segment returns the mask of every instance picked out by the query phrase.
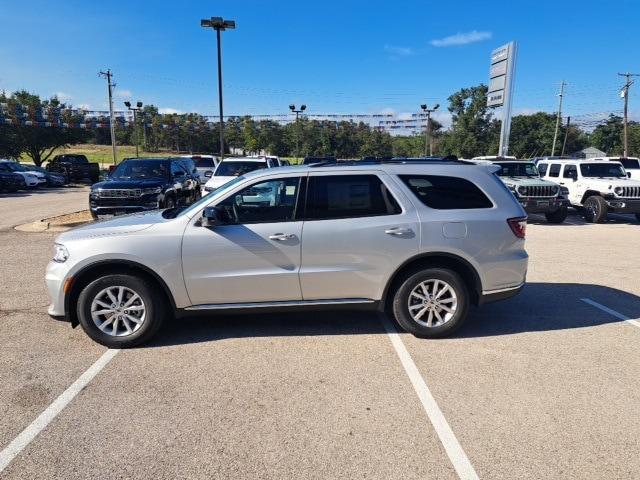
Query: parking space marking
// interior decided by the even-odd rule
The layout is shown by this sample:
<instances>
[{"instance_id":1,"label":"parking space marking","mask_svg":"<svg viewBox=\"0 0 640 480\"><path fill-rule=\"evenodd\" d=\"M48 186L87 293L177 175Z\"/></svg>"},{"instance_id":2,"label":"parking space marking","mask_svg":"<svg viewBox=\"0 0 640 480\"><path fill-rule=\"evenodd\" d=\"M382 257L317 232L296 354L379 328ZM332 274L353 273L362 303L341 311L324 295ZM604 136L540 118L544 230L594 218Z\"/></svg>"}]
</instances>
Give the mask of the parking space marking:
<instances>
[{"instance_id":1,"label":"parking space marking","mask_svg":"<svg viewBox=\"0 0 640 480\"><path fill-rule=\"evenodd\" d=\"M630 318L618 312L588 298L582 298L581 300L586 303L607 313L615 317L639 328L640 328L640 321L634 319L630 319Z\"/></svg>"},{"instance_id":2,"label":"parking space marking","mask_svg":"<svg viewBox=\"0 0 640 480\"><path fill-rule=\"evenodd\" d=\"M116 349L109 349L66 390L59 396L28 426L6 447L0 453L0 474L19 453L34 440L41 431L48 426L51 422L89 383L120 351Z\"/></svg>"},{"instance_id":3,"label":"parking space marking","mask_svg":"<svg viewBox=\"0 0 640 480\"><path fill-rule=\"evenodd\" d=\"M401 339L399 333L391 322L385 315L381 315L381 320L395 350L422 404L424 409L440 440L459 478L465 480L478 480L478 476L461 446L433 396Z\"/></svg>"}]
</instances>

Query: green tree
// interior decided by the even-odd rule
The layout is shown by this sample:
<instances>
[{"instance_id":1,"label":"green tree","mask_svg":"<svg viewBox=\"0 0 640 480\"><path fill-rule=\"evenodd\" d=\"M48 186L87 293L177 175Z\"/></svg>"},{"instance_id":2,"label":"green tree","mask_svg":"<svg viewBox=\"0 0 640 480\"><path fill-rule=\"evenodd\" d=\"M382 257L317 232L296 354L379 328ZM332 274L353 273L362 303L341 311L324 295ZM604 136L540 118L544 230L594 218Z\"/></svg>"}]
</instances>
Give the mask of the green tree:
<instances>
[{"instance_id":1,"label":"green tree","mask_svg":"<svg viewBox=\"0 0 640 480\"><path fill-rule=\"evenodd\" d=\"M605 123L597 126L592 133L590 137L591 145L603 151L609 155L622 155L623 151L623 120L621 117L611 114Z\"/></svg>"},{"instance_id":2,"label":"green tree","mask_svg":"<svg viewBox=\"0 0 640 480\"><path fill-rule=\"evenodd\" d=\"M449 104L448 110L452 115L452 125L449 131L444 134L440 145L441 154L454 154L466 158L480 155L495 154L498 148L500 123L494 119L486 104L487 86L482 84L481 85L462 89L452 95L448 98Z\"/></svg>"},{"instance_id":3,"label":"green tree","mask_svg":"<svg viewBox=\"0 0 640 480\"><path fill-rule=\"evenodd\" d=\"M7 112L21 112L21 114L7 115L13 123L5 126L2 132L3 138L7 138L7 145L13 152L11 156L16 156L23 153L30 157L35 164L39 166L51 156L56 149L83 142L90 138L91 134L88 130L79 128L59 126L38 126L23 124L24 117L38 122L42 112L52 109L60 109L60 118L63 123L72 124L79 124L84 120L82 116L72 112L69 106L60 102L56 97L44 101L38 96L23 90L15 92L10 96L3 95L4 101L7 105Z\"/></svg>"}]
</instances>

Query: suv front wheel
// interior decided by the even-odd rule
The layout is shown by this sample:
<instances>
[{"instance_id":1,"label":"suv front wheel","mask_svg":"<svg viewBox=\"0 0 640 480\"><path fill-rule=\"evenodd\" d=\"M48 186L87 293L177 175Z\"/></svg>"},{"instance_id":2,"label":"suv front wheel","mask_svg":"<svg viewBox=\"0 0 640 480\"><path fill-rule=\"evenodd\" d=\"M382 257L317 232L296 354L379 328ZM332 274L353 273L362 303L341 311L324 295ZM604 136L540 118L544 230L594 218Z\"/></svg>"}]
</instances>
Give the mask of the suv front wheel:
<instances>
[{"instance_id":1,"label":"suv front wheel","mask_svg":"<svg viewBox=\"0 0 640 480\"><path fill-rule=\"evenodd\" d=\"M410 275L406 278L395 292L393 300L393 314L399 325L406 331L420 338L437 338L447 336L460 327L466 318L469 304L469 294L465 283L457 273L451 270L442 268L429 268Z\"/></svg>"},{"instance_id":2,"label":"suv front wheel","mask_svg":"<svg viewBox=\"0 0 640 480\"><path fill-rule=\"evenodd\" d=\"M148 340L158 331L164 320L166 308L164 299L159 292L142 279L136 276L120 274L110 274L99 278L88 284L82 291L78 299L77 313L80 324L87 335L97 342L110 348L123 348L135 346Z\"/></svg>"},{"instance_id":3,"label":"suv front wheel","mask_svg":"<svg viewBox=\"0 0 640 480\"><path fill-rule=\"evenodd\" d=\"M605 199L599 196L595 195L587 198L584 203L584 215L586 220L591 223L601 223L605 221L607 216L608 211L608 207Z\"/></svg>"}]
</instances>

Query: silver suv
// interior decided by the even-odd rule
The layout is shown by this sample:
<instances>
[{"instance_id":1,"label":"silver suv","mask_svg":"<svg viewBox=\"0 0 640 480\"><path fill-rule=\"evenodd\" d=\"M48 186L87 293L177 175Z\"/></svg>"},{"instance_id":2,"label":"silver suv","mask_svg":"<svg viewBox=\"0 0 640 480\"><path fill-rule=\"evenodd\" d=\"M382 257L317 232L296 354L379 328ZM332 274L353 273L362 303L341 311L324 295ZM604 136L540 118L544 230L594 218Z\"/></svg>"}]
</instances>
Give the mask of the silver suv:
<instances>
[{"instance_id":1,"label":"silver suv","mask_svg":"<svg viewBox=\"0 0 640 480\"><path fill-rule=\"evenodd\" d=\"M46 282L52 301L48 314L80 325L93 340L114 348L133 346L151 339L167 317L236 310L258 311L307 307L366 307L390 312L402 328L420 337L443 337L462 325L470 306L514 296L524 285L528 259L524 246L526 219L523 209L495 174L498 167L491 165L480 166L448 161L431 162L319 165L277 168L251 172L230 181L191 206L130 215L96 223L60 235L55 242L54 257L47 267Z\"/></svg>"}]
</instances>

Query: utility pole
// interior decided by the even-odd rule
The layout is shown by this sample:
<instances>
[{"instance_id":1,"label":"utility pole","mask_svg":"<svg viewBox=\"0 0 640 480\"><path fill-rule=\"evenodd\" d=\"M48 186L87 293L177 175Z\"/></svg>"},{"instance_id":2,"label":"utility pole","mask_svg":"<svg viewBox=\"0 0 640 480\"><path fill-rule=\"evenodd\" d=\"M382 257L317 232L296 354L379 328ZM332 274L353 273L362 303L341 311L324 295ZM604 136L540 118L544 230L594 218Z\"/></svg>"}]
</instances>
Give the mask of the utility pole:
<instances>
[{"instance_id":1,"label":"utility pole","mask_svg":"<svg viewBox=\"0 0 640 480\"><path fill-rule=\"evenodd\" d=\"M439 104L437 104L430 110L426 104L422 104L421 108L426 114L427 118L427 122L425 136L425 144L424 155L427 156L427 155L432 156L433 152L432 145L430 140L431 132L431 113L436 111L439 107Z\"/></svg>"},{"instance_id":2,"label":"utility pole","mask_svg":"<svg viewBox=\"0 0 640 480\"><path fill-rule=\"evenodd\" d=\"M618 73L618 75L626 78L626 82L621 91L621 95L624 99L624 107L623 134L623 139L624 151L623 156L628 158L628 105L629 89L633 82L630 77L636 77L640 76L640 74L631 74L633 73Z\"/></svg>"},{"instance_id":3,"label":"utility pole","mask_svg":"<svg viewBox=\"0 0 640 480\"><path fill-rule=\"evenodd\" d=\"M566 145L569 131L570 123L570 116L568 116L567 119L567 121L565 129L565 134L562 148L561 155L562 156L564 156L565 152Z\"/></svg>"},{"instance_id":4,"label":"utility pole","mask_svg":"<svg viewBox=\"0 0 640 480\"><path fill-rule=\"evenodd\" d=\"M295 105L292 104L288 106L292 113L295 113L296 117L296 159L300 158L299 157L299 148L300 136L299 119L299 115L306 110L306 105L300 105L300 109L296 109Z\"/></svg>"},{"instance_id":5,"label":"utility pole","mask_svg":"<svg viewBox=\"0 0 640 480\"><path fill-rule=\"evenodd\" d=\"M560 85L560 92L558 96L559 98L559 103L556 121L554 136L551 153L551 157L555 155L555 151L558 134L560 124L562 115L562 107L564 92L564 88L566 84L563 79Z\"/></svg>"},{"instance_id":6,"label":"utility pole","mask_svg":"<svg viewBox=\"0 0 640 480\"><path fill-rule=\"evenodd\" d=\"M113 88L117 85L112 82L113 74L109 68L106 72L102 71L99 72L99 76L107 79L108 83L109 114L110 116L110 131L112 147L113 164L115 165L117 156L116 149L115 124L114 126L113 98Z\"/></svg>"}]
</instances>

